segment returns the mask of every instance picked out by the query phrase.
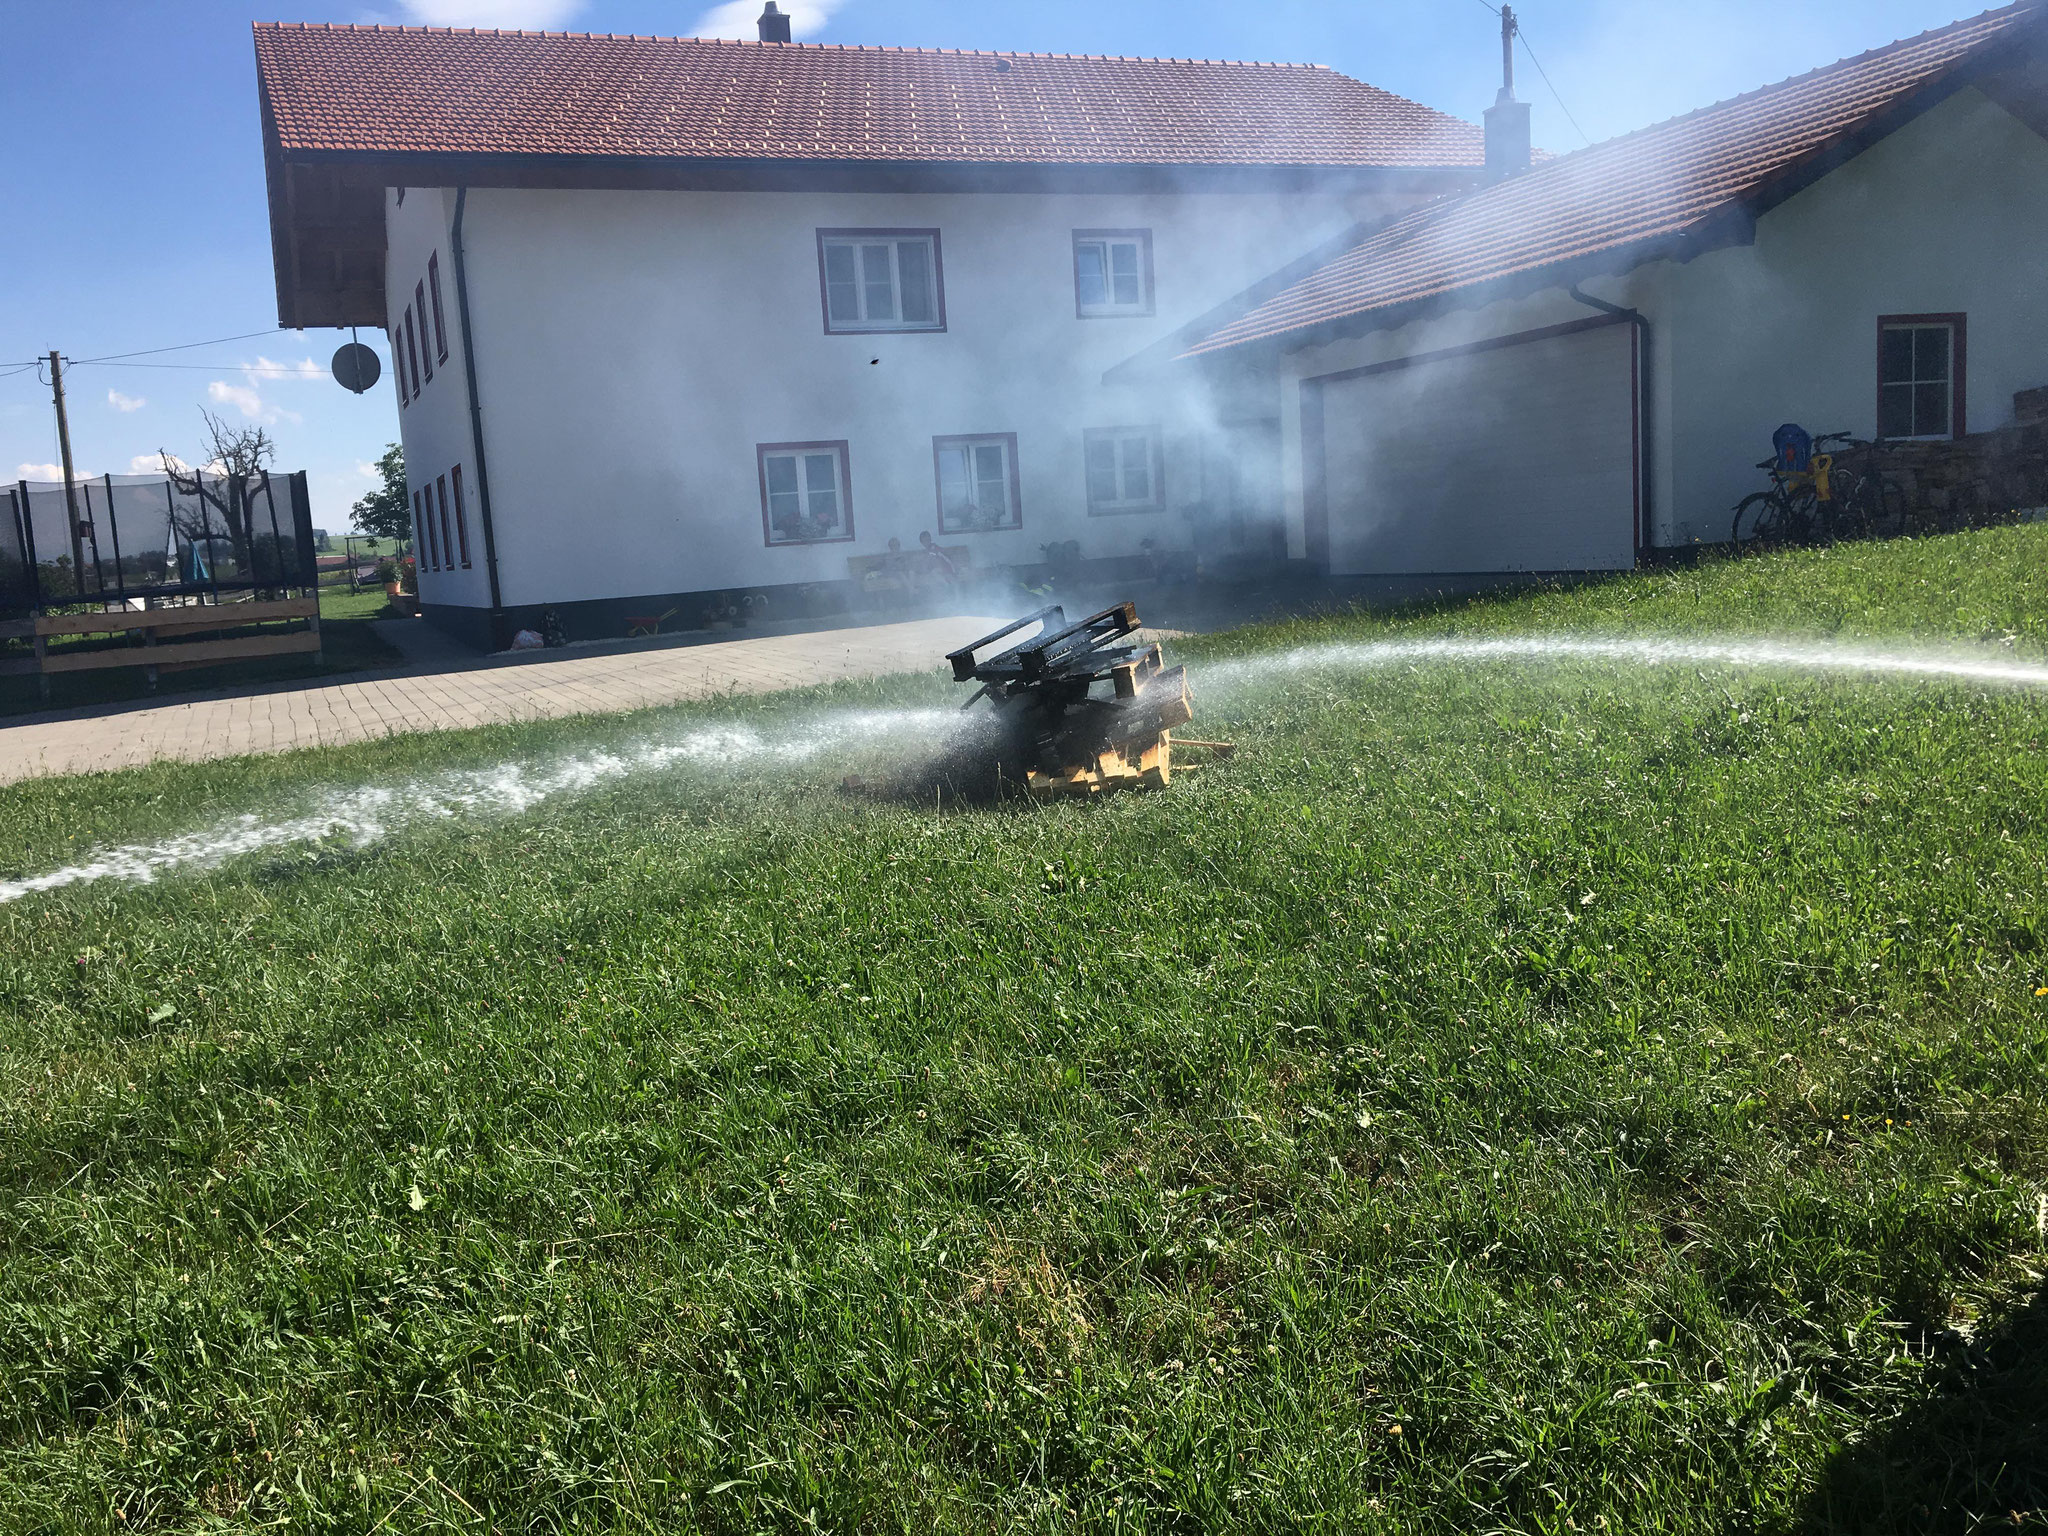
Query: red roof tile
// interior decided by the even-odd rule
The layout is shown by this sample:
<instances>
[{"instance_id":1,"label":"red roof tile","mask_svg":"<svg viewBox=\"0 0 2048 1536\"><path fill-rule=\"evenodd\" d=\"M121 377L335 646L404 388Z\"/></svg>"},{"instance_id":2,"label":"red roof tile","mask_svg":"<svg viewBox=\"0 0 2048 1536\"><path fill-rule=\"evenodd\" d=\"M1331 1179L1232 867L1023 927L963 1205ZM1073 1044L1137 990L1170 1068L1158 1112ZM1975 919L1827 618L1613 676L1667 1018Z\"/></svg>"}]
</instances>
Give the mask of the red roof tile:
<instances>
[{"instance_id":1,"label":"red roof tile","mask_svg":"<svg viewBox=\"0 0 2048 1536\"><path fill-rule=\"evenodd\" d=\"M1323 67L573 34L262 23L254 31L268 126L284 153L337 151L370 154L494 154L1107 164L1470 167L1484 160L1479 128Z\"/></svg>"},{"instance_id":2,"label":"red roof tile","mask_svg":"<svg viewBox=\"0 0 2048 1536\"><path fill-rule=\"evenodd\" d=\"M1564 280L1555 269L1706 230L1709 221L1795 175L1928 87L1938 87L1964 64L2046 14L2036 0L2025 1L1858 56L1544 164L1525 174L1421 209L1389 224L1221 324L1183 339L1177 355L1192 357L1347 320L1369 323L1379 311L1412 313L1412 306L1520 275Z\"/></svg>"}]
</instances>

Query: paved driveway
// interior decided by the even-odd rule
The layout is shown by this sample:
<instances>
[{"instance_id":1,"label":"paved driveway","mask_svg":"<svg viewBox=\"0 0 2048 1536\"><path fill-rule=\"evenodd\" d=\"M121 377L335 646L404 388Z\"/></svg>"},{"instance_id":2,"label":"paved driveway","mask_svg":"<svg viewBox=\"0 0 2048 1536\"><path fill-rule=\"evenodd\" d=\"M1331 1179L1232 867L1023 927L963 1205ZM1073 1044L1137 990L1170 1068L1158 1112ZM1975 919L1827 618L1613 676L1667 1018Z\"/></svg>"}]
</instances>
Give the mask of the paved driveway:
<instances>
[{"instance_id":1,"label":"paved driveway","mask_svg":"<svg viewBox=\"0 0 2048 1536\"><path fill-rule=\"evenodd\" d=\"M543 653L531 659L493 658L458 667L361 675L310 686L196 696L165 704L67 711L0 724L0 784L36 776L125 768L162 759L198 760L337 744L407 732L463 728L505 721L628 710L723 694L767 692L837 680L935 669L946 651L1002 626L1006 619L967 616L646 649Z\"/></svg>"}]
</instances>

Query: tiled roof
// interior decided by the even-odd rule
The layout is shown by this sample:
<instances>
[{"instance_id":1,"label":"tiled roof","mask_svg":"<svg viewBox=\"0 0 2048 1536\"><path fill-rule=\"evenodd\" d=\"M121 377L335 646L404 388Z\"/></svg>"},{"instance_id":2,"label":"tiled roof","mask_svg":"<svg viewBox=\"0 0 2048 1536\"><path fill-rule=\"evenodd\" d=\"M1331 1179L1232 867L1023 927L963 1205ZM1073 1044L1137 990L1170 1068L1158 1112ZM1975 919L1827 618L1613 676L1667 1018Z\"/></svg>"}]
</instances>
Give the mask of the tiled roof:
<instances>
[{"instance_id":1,"label":"tiled roof","mask_svg":"<svg viewBox=\"0 0 2048 1536\"><path fill-rule=\"evenodd\" d=\"M256 57L270 126L283 152L737 158L1122 164L1471 167L1484 161L1480 128L1320 66L743 42L708 39L265 23L255 26Z\"/></svg>"},{"instance_id":2,"label":"tiled roof","mask_svg":"<svg viewBox=\"0 0 2048 1536\"><path fill-rule=\"evenodd\" d=\"M1343 321L1371 324L1377 311L1412 313L1414 306L1522 275L1560 279L1579 262L1593 263L1707 230L1715 216L1764 195L1926 88L1938 86L1961 66L2048 13L2035 0L2026 1L1908 39L1584 150L1469 194L1441 200L1390 223L1225 321L1183 337L1178 356L1196 356Z\"/></svg>"}]
</instances>

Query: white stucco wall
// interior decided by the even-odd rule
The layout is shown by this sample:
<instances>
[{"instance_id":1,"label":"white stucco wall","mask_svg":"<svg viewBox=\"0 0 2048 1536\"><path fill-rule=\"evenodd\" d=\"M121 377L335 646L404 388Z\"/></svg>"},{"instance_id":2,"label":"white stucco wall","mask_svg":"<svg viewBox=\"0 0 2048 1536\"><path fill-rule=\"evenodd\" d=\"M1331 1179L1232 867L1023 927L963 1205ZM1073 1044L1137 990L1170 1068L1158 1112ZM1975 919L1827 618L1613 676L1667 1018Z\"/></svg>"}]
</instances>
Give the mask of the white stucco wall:
<instances>
[{"instance_id":1,"label":"white stucco wall","mask_svg":"<svg viewBox=\"0 0 2048 1536\"><path fill-rule=\"evenodd\" d=\"M1087 558L1134 553L1146 537L1185 546L1189 523L1175 510L1200 490L1168 437L1167 511L1102 518L1086 515L1083 429L1158 422L1171 434L1204 424L1201 400L1104 387L1102 372L1353 221L1392 208L1355 197L1197 194L1173 196L818 194L475 190L469 196L465 244L503 595L506 605L847 579L847 559L937 530L933 436L1016 433L1022 510L1020 530L941 536L971 546L978 567L1038 561L1042 543L1074 538ZM947 329L943 333L826 335L822 321L816 230L854 227L940 230ZM766 548L755 449L759 443L847 440L856 541ZM1083 227L1151 230L1156 313L1146 318L1084 319L1075 316L1072 232ZM423 263L407 203L394 212L394 271ZM467 457L466 446L442 441L435 418L432 455Z\"/></svg>"},{"instance_id":2,"label":"white stucco wall","mask_svg":"<svg viewBox=\"0 0 2048 1536\"><path fill-rule=\"evenodd\" d=\"M1726 539L1729 507L1762 482L1754 463L1770 454L1770 434L1781 421L1797 421L1815 433L1846 430L1868 439L1876 430L1877 322L1879 315L1960 312L1967 314L1967 428L1974 433L2011 422L2013 392L2048 382L2048 143L1974 89L1965 89L1759 220L1754 245L1707 254L1679 271L1669 288L1668 330L1676 369L1671 401L1678 434L1669 454L1674 496L1667 502L1678 538Z\"/></svg>"},{"instance_id":3,"label":"white stucco wall","mask_svg":"<svg viewBox=\"0 0 2048 1536\"><path fill-rule=\"evenodd\" d=\"M2048 227L2048 143L1974 89L1965 89L1758 220L1754 243L1713 251L1686 264L1660 262L1582 284L1588 293L1641 311L1652 321L1650 485L1653 537L1661 545L1724 540L1734 502L1764 483L1755 463L1771 454L1770 434L1781 421L1796 420L1813 432L1876 433L1877 317L1889 314L1966 313L1968 429L1980 432L2011 420L2013 392L2048 383L2048 266L2040 255ZM1304 554L1300 384L1305 378L1584 318L1592 312L1557 288L1286 354L1277 371L1290 553ZM1446 423L1446 432L1484 429L1484 424Z\"/></svg>"},{"instance_id":4,"label":"white stucco wall","mask_svg":"<svg viewBox=\"0 0 2048 1536\"><path fill-rule=\"evenodd\" d=\"M404 366L404 311L414 300L416 286L426 281L430 256L438 254L439 280L450 355L445 363L435 358L431 382L424 378L428 352L422 352L422 383L419 395L396 409L411 491L423 489L461 464L471 567L429 570L424 542L415 530L420 595L423 603L488 607L488 583L463 367L464 361L450 233L455 201L453 192L415 188L406 191L402 202L396 190L387 192L387 247L386 290L391 320L394 366ZM432 349L432 314L430 297L423 346ZM395 381L385 379L378 387L391 389L397 400ZM455 513L451 476L451 521Z\"/></svg>"}]
</instances>

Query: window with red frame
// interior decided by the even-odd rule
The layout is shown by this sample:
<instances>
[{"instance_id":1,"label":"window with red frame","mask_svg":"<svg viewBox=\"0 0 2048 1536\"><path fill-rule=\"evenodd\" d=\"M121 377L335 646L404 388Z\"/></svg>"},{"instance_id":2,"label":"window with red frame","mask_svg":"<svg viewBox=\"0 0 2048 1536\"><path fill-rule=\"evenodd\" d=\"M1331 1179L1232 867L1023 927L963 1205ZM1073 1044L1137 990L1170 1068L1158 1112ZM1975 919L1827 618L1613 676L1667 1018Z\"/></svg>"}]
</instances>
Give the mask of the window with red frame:
<instances>
[{"instance_id":1,"label":"window with red frame","mask_svg":"<svg viewBox=\"0 0 2048 1536\"><path fill-rule=\"evenodd\" d=\"M453 540L451 536L447 475L437 477L437 497L439 510L441 547L446 554L446 563L453 568Z\"/></svg>"},{"instance_id":2,"label":"window with red frame","mask_svg":"<svg viewBox=\"0 0 2048 1536\"><path fill-rule=\"evenodd\" d=\"M419 351L415 337L414 312L409 305L405 314L405 335L410 387L414 396L418 397L421 387Z\"/></svg>"},{"instance_id":3,"label":"window with red frame","mask_svg":"<svg viewBox=\"0 0 2048 1536\"><path fill-rule=\"evenodd\" d=\"M414 306L419 316L422 333L422 360L425 379L430 382L433 376L433 353L431 347L426 345L425 329L427 312L425 282L416 283Z\"/></svg>"},{"instance_id":4,"label":"window with red frame","mask_svg":"<svg viewBox=\"0 0 2048 1536\"><path fill-rule=\"evenodd\" d=\"M461 566L466 569L471 567L471 557L467 534L466 517L463 488L463 474L461 465L457 464L451 469L452 491L454 507L455 530L458 542Z\"/></svg>"},{"instance_id":5,"label":"window with red frame","mask_svg":"<svg viewBox=\"0 0 2048 1536\"><path fill-rule=\"evenodd\" d=\"M431 300L435 347L439 362L446 363L449 353L441 290L438 274L438 252L430 254L427 284Z\"/></svg>"},{"instance_id":6,"label":"window with red frame","mask_svg":"<svg viewBox=\"0 0 2048 1536\"><path fill-rule=\"evenodd\" d=\"M423 491L414 493L414 522L417 546L424 555L424 569L437 571L440 567L432 523L431 485Z\"/></svg>"}]
</instances>

